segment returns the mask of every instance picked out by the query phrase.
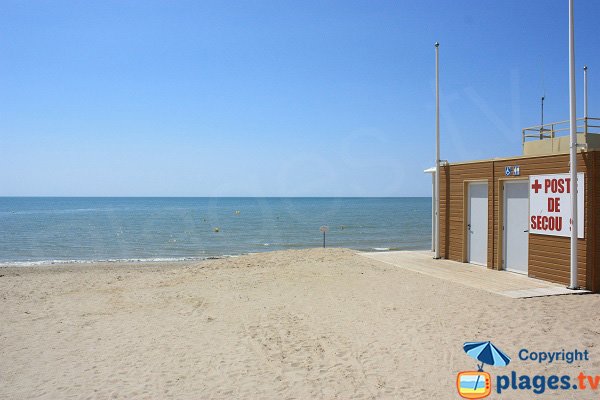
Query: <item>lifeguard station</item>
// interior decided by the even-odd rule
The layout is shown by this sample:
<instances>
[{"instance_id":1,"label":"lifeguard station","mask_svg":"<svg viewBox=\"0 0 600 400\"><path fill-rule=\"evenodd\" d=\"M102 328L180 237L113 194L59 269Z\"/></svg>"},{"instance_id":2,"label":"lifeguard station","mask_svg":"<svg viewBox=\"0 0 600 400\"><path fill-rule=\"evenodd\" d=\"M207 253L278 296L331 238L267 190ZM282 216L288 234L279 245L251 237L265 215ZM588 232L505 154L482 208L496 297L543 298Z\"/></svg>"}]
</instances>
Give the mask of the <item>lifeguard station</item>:
<instances>
[{"instance_id":1,"label":"lifeguard station","mask_svg":"<svg viewBox=\"0 0 600 400\"><path fill-rule=\"evenodd\" d=\"M569 166L569 121L560 121L522 129L522 155L511 157L461 162L443 162L440 167L439 209L440 251L441 258L474 264L486 268L509 271L544 280L568 285L570 274L570 223L567 202L570 189ZM577 261L578 283L581 288L596 292L600 291L600 201L600 118L585 117L577 119L577 157L579 218ZM435 168L424 171L435 175Z\"/></svg>"}]
</instances>

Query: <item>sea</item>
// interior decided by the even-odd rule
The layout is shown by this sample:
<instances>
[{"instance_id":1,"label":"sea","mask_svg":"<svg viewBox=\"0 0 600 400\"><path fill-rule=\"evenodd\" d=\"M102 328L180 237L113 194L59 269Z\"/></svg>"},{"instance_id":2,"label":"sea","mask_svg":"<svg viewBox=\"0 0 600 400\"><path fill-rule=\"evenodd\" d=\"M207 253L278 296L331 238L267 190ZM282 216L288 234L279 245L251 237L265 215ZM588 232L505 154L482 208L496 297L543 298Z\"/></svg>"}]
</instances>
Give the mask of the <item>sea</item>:
<instances>
[{"instance_id":1,"label":"sea","mask_svg":"<svg viewBox=\"0 0 600 400\"><path fill-rule=\"evenodd\" d=\"M251 198L218 197L204 198L151 198L147 197L117 198L0 197L0 266L13 265L31 266L58 263L86 263L100 261L116 262L197 260L219 257L228 257L266 251L323 247L322 227L326 226L325 243L326 247L344 247L364 251L410 250L430 249L431 245L431 197L397 198Z\"/></svg>"}]
</instances>

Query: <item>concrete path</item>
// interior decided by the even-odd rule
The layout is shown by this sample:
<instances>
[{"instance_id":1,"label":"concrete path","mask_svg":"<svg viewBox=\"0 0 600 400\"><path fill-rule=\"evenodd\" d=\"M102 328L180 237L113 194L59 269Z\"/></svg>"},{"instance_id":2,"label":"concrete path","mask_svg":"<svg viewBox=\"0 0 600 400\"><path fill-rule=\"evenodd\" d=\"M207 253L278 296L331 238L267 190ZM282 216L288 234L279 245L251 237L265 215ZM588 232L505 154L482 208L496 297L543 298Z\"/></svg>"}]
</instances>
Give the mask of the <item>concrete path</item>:
<instances>
[{"instance_id":1,"label":"concrete path","mask_svg":"<svg viewBox=\"0 0 600 400\"><path fill-rule=\"evenodd\" d=\"M528 277L520 274L503 271L492 270L487 268L471 264L445 260L433 260L431 251L394 251L390 252L361 252L360 255L404 269L471 287L513 298L525 298L545 296L591 293L583 290L577 291L568 290L565 286Z\"/></svg>"}]
</instances>

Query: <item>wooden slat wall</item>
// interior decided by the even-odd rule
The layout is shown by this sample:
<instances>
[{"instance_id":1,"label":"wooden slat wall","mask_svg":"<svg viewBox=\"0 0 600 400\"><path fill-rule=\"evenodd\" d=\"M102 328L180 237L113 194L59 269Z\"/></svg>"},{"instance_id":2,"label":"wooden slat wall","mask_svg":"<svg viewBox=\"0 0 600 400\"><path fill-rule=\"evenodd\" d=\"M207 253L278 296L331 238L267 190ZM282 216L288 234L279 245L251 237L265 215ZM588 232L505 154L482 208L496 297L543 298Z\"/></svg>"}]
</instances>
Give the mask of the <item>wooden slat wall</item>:
<instances>
[{"instance_id":1,"label":"wooden slat wall","mask_svg":"<svg viewBox=\"0 0 600 400\"><path fill-rule=\"evenodd\" d=\"M502 269L501 254L501 206L500 186L505 178L505 166L520 165L520 175L517 179L526 179L531 175L566 173L569 168L569 155L554 155L539 157L507 159L474 163L452 164L444 167L441 174L440 201L440 221L441 255L445 258L462 262L465 258L464 250L465 210L465 181L487 180L489 205L488 212L488 268ZM578 171L586 173L585 230L585 239L580 239L578 249L578 277L580 286L600 292L600 213L594 211L600 208L600 152L595 151L578 154ZM529 239L529 276L560 283L565 285L569 283L570 238L530 234Z\"/></svg>"},{"instance_id":2,"label":"wooden slat wall","mask_svg":"<svg viewBox=\"0 0 600 400\"><path fill-rule=\"evenodd\" d=\"M493 197L492 177L493 173L493 162L487 161L482 163L449 165L444 168L440 176L440 239L440 254L445 258L461 262L465 261L465 255L463 250L465 246L464 239L464 200L465 181L488 181L488 200ZM493 254L492 237L490 228L493 224L493 216L492 203L488 201L488 266L491 265Z\"/></svg>"},{"instance_id":3,"label":"wooden slat wall","mask_svg":"<svg viewBox=\"0 0 600 400\"><path fill-rule=\"evenodd\" d=\"M600 292L600 151L595 151L594 154L593 163L591 171L592 178L590 179L591 185L589 186L594 188L594 192L591 212L594 215L589 217L592 222L593 229L589 230L594 239L594 246L590 250L592 262L592 267L594 279L593 282L593 290L596 292Z\"/></svg>"}]
</instances>

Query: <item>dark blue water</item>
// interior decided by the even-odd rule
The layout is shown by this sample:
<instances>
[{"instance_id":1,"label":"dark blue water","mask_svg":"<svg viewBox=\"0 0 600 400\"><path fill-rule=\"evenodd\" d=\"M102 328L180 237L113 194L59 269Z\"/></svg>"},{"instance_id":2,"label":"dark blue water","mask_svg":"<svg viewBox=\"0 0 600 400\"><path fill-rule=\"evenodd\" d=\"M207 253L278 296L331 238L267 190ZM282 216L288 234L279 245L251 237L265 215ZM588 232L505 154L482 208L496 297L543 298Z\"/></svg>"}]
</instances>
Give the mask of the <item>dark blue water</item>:
<instances>
[{"instance_id":1,"label":"dark blue water","mask_svg":"<svg viewBox=\"0 0 600 400\"><path fill-rule=\"evenodd\" d=\"M431 198L9 198L0 198L0 264L17 263L31 264L61 261L127 260L191 259L274 250L322 246L322 235L318 229L323 225L328 225L327 245L371 251L386 249L428 249L431 244Z\"/></svg>"}]
</instances>

